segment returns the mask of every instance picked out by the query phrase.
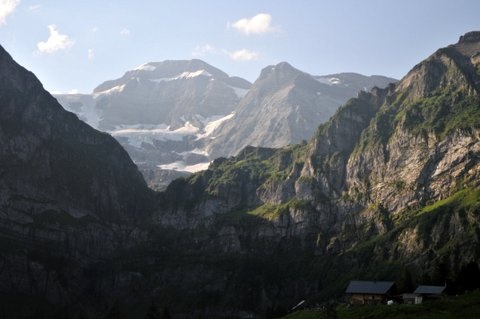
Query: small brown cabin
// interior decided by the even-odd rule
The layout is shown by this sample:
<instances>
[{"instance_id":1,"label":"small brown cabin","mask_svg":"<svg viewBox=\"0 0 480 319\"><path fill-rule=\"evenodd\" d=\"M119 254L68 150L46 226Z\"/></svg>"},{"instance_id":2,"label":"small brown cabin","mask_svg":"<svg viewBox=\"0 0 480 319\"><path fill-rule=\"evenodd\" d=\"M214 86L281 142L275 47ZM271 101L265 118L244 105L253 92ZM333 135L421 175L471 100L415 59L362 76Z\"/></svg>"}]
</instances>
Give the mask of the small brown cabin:
<instances>
[{"instance_id":1,"label":"small brown cabin","mask_svg":"<svg viewBox=\"0 0 480 319\"><path fill-rule=\"evenodd\" d=\"M346 290L346 299L347 303L354 305L377 304L386 303L388 298L392 295L392 291L394 286L394 282L390 281L351 281Z\"/></svg>"}]
</instances>

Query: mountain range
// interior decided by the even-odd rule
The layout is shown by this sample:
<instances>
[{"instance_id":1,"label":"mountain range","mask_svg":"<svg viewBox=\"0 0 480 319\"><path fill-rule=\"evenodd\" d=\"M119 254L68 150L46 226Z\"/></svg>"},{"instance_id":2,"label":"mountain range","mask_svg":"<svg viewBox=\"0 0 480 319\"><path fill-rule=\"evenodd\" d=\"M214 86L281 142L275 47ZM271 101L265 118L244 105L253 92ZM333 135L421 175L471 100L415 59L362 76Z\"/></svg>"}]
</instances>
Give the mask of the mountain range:
<instances>
[{"instance_id":1,"label":"mountain range","mask_svg":"<svg viewBox=\"0 0 480 319\"><path fill-rule=\"evenodd\" d=\"M207 151L213 158L237 155L239 151L247 146L280 147L308 140L312 137L318 125L327 121L342 104L362 91L367 91L374 87L384 88L390 83L395 83L395 79L379 76L367 77L359 74L351 73L334 74L325 76L315 76L299 71L285 61L274 66L265 67L249 92L239 103L231 120L223 122L214 133L214 140L207 144Z\"/></svg>"},{"instance_id":2,"label":"mountain range","mask_svg":"<svg viewBox=\"0 0 480 319\"><path fill-rule=\"evenodd\" d=\"M328 120L338 107L362 90L368 90L375 86L383 87L396 80L381 76L368 77L352 73L335 74L315 77L294 68L286 62L265 68L254 85L238 77L232 77L201 60L149 62L127 73L119 79L105 82L94 89L93 94L54 95L67 110L73 112L93 127L108 132L118 140L139 167L151 188L162 188L176 177L208 168L209 162L218 157L235 155L246 145L278 147L310 139L318 125Z\"/></svg>"},{"instance_id":3,"label":"mountain range","mask_svg":"<svg viewBox=\"0 0 480 319\"><path fill-rule=\"evenodd\" d=\"M290 300L316 302L340 295L350 279L396 280L399 291L406 291L417 283L446 284L451 294L480 286L479 278L480 146L479 138L480 118L480 32L471 32L461 37L458 43L439 50L413 68L398 84L362 93L342 106L328 122L320 126L310 142L277 149L246 147L237 157L215 160L207 171L170 184L165 193L163 208L156 213L161 224L185 231L190 230L205 239L201 229L209 229L216 240L210 251L222 251L231 258L242 254L240 282L227 280L227 287L237 284L242 296L250 292L253 297L244 303L261 314L280 307ZM218 265L216 276L222 277L224 269ZM213 293L208 288L202 293Z\"/></svg>"},{"instance_id":4,"label":"mountain range","mask_svg":"<svg viewBox=\"0 0 480 319\"><path fill-rule=\"evenodd\" d=\"M148 317L158 306L175 318L271 318L280 316L304 299L307 306L340 298L348 281L353 279L396 280L398 292L405 292L417 284L447 284L448 292L454 294L480 287L480 64L480 32L471 32L462 36L456 44L438 50L416 66L398 83L362 92L339 108L329 120L318 127L310 141L277 148L247 146L234 157L216 159L206 170L173 181L164 192L154 192L147 188L134 164L112 136L95 130L61 107L32 74L16 64L4 50L0 49L0 146L1 183L0 188L0 308L5 317L91 318ZM289 70L290 66L282 64L274 67ZM268 68L261 73L269 77Z\"/></svg>"}]
</instances>

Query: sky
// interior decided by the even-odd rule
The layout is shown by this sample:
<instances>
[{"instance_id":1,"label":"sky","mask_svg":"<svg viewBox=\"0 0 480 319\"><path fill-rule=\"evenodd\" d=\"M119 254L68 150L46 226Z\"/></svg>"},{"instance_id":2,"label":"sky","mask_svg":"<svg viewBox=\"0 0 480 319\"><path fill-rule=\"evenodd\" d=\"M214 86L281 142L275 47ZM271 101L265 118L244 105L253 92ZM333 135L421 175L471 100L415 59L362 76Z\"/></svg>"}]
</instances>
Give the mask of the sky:
<instances>
[{"instance_id":1,"label":"sky","mask_svg":"<svg viewBox=\"0 0 480 319\"><path fill-rule=\"evenodd\" d=\"M367 75L380 74L400 79L415 65L439 48L457 42L460 35L473 30L480 30L480 0L403 0L399 1L377 0L257 0L253 1L213 0L105 0L99 1L79 0L0 0L0 43L17 62L36 74L46 89L53 93L89 93L102 82L121 77L126 71L148 62L199 58L233 76L239 76L253 82L264 67L284 61L303 71L316 75L322 75L341 72L355 72Z\"/></svg>"}]
</instances>

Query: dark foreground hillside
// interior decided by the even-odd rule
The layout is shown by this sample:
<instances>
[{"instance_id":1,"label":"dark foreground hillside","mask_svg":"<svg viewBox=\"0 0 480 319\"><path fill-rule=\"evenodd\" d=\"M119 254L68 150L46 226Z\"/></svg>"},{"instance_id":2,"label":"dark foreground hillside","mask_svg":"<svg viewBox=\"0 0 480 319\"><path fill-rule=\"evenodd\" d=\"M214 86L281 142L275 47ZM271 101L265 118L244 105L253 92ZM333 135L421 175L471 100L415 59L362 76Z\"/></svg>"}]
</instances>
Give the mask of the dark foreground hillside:
<instances>
[{"instance_id":1,"label":"dark foreground hillside","mask_svg":"<svg viewBox=\"0 0 480 319\"><path fill-rule=\"evenodd\" d=\"M371 306L365 306L348 308L344 306L338 306L333 309L311 310L306 310L293 313L284 317L286 319L327 319L331 318L346 319L408 319L412 318L419 319L475 319L480 317L480 292L479 290L462 295L448 298L441 300L430 301L419 305L395 305L389 306L385 305Z\"/></svg>"}]
</instances>

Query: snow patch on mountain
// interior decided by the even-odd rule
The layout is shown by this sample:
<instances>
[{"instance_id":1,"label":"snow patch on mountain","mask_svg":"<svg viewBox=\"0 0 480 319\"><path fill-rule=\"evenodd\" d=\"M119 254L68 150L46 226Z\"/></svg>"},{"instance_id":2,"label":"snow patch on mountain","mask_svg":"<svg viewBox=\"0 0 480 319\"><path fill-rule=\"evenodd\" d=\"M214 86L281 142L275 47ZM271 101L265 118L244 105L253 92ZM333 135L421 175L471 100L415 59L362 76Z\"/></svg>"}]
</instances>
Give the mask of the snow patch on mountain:
<instances>
[{"instance_id":1,"label":"snow patch on mountain","mask_svg":"<svg viewBox=\"0 0 480 319\"><path fill-rule=\"evenodd\" d=\"M201 155L207 157L209 156L209 153L207 151L197 148L194 149L189 151L175 153L181 156L189 155L190 154Z\"/></svg>"},{"instance_id":2,"label":"snow patch on mountain","mask_svg":"<svg viewBox=\"0 0 480 319\"><path fill-rule=\"evenodd\" d=\"M150 71L155 71L156 69L156 67L148 63L144 63L146 64L143 64L133 70Z\"/></svg>"},{"instance_id":3,"label":"snow patch on mountain","mask_svg":"<svg viewBox=\"0 0 480 319\"><path fill-rule=\"evenodd\" d=\"M135 125L123 125L109 132L113 136L116 138L128 138L129 144L135 147L140 148L144 143L154 145L154 140L164 141L168 140L177 141L181 141L185 136L195 135L199 132L199 128L187 121L184 126L172 131L170 127L163 124L159 125L143 125L139 124Z\"/></svg>"},{"instance_id":4,"label":"snow patch on mountain","mask_svg":"<svg viewBox=\"0 0 480 319\"><path fill-rule=\"evenodd\" d=\"M175 80L175 78L158 78L156 79L149 79L149 81L156 83L167 82Z\"/></svg>"},{"instance_id":5,"label":"snow patch on mountain","mask_svg":"<svg viewBox=\"0 0 480 319\"><path fill-rule=\"evenodd\" d=\"M249 90L247 89L231 86L229 84L229 88L230 86L234 91L238 98L241 99L247 94Z\"/></svg>"},{"instance_id":6,"label":"snow patch on mountain","mask_svg":"<svg viewBox=\"0 0 480 319\"><path fill-rule=\"evenodd\" d=\"M176 77L179 78L184 78L188 79L193 78L200 76L212 77L212 75L208 72L207 71L202 69L194 72L184 72L178 76Z\"/></svg>"},{"instance_id":7,"label":"snow patch on mountain","mask_svg":"<svg viewBox=\"0 0 480 319\"><path fill-rule=\"evenodd\" d=\"M341 80L339 78L335 77L315 77L316 80L321 83L326 84L331 86L332 85L337 85L342 84Z\"/></svg>"},{"instance_id":8,"label":"snow patch on mountain","mask_svg":"<svg viewBox=\"0 0 480 319\"><path fill-rule=\"evenodd\" d=\"M173 170L192 173L208 169L210 162L205 162L192 165L187 165L182 161L178 161L173 163L158 165L157 167L161 169L169 170Z\"/></svg>"},{"instance_id":9,"label":"snow patch on mountain","mask_svg":"<svg viewBox=\"0 0 480 319\"><path fill-rule=\"evenodd\" d=\"M94 98L98 98L99 96L111 94L121 92L124 90L126 85L124 84L122 85L116 86L104 91L99 92L94 94L93 95Z\"/></svg>"},{"instance_id":10,"label":"snow patch on mountain","mask_svg":"<svg viewBox=\"0 0 480 319\"><path fill-rule=\"evenodd\" d=\"M234 112L225 116L215 116L204 118L199 115L197 115L203 125L203 129L194 125L189 121L185 122L184 126L173 130L168 126L164 124L156 125L147 125L143 124L129 125L121 125L108 132L109 133L116 138L127 138L130 145L140 149L144 143L154 145L154 140L165 141L169 140L174 141L181 141L186 137L191 136L197 140L211 136L215 129L219 127L223 122L230 119L234 116ZM194 149L194 150L188 152L190 153L208 156L208 153L199 149ZM101 119L97 114L97 118L92 117L92 121L95 120L97 125Z\"/></svg>"},{"instance_id":11,"label":"snow patch on mountain","mask_svg":"<svg viewBox=\"0 0 480 319\"><path fill-rule=\"evenodd\" d=\"M149 81L156 83L174 81L182 79L192 79L200 76L211 77L213 76L208 72L204 70L197 70L199 71L191 72L184 72L173 77L167 78L163 78L149 79Z\"/></svg>"},{"instance_id":12,"label":"snow patch on mountain","mask_svg":"<svg viewBox=\"0 0 480 319\"><path fill-rule=\"evenodd\" d=\"M225 116L217 116L208 118L203 122L205 126L204 127L203 134L198 134L197 136L197 140L202 138L211 137L212 134L215 130L217 128L224 122L232 118L235 114L235 112L232 112L232 113Z\"/></svg>"}]
</instances>

